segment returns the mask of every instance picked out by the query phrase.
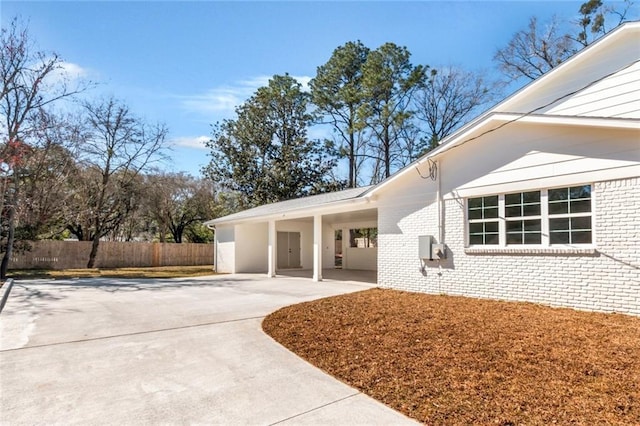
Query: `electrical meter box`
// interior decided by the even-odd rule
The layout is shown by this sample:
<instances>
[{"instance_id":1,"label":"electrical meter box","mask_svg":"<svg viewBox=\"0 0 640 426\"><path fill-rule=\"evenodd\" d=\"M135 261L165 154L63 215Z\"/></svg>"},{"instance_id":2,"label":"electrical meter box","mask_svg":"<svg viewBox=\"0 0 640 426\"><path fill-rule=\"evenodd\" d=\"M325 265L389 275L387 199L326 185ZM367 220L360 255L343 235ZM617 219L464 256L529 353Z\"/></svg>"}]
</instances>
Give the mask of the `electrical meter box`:
<instances>
[{"instance_id":1,"label":"electrical meter box","mask_svg":"<svg viewBox=\"0 0 640 426\"><path fill-rule=\"evenodd\" d=\"M437 260L446 258L446 248L444 244L432 244L432 253L433 259L437 259Z\"/></svg>"},{"instance_id":2,"label":"electrical meter box","mask_svg":"<svg viewBox=\"0 0 640 426\"><path fill-rule=\"evenodd\" d=\"M422 236L418 236L419 242L419 255L420 259L425 260L433 260L432 253L432 248L434 241L433 236L429 235L424 235Z\"/></svg>"},{"instance_id":3,"label":"electrical meter box","mask_svg":"<svg viewBox=\"0 0 640 426\"><path fill-rule=\"evenodd\" d=\"M430 261L444 259L446 258L446 247L444 243L437 244L434 237L430 235L425 235L423 236L419 236L419 256L421 260L428 260Z\"/></svg>"}]
</instances>

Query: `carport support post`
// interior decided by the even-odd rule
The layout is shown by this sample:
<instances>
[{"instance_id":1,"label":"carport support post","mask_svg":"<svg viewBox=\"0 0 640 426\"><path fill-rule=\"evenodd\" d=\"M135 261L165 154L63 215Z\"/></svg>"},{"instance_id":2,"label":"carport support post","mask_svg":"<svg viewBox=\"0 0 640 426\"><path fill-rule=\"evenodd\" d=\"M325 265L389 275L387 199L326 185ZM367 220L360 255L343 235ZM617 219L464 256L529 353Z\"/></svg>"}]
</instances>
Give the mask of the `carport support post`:
<instances>
[{"instance_id":1,"label":"carport support post","mask_svg":"<svg viewBox=\"0 0 640 426\"><path fill-rule=\"evenodd\" d=\"M322 281L322 215L314 215L313 228L313 281Z\"/></svg>"},{"instance_id":2,"label":"carport support post","mask_svg":"<svg viewBox=\"0 0 640 426\"><path fill-rule=\"evenodd\" d=\"M276 231L275 221L271 219L268 223L268 274L267 272L268 277L276 277L275 269L276 263L275 253Z\"/></svg>"}]
</instances>

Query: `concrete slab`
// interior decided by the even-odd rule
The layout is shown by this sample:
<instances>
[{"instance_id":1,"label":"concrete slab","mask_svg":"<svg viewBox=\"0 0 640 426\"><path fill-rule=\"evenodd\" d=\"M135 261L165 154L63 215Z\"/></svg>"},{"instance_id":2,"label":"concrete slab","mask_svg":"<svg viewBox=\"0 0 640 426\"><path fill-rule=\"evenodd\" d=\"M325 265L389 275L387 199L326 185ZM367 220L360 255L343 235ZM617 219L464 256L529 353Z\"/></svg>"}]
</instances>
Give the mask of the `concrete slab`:
<instances>
[{"instance_id":1,"label":"concrete slab","mask_svg":"<svg viewBox=\"0 0 640 426\"><path fill-rule=\"evenodd\" d=\"M277 308L302 301L366 289L370 286L355 282L313 282L307 279L289 278L268 279L255 275L233 275L179 280L113 280L29 281L17 282L0 317L0 420L2 424L49 423L133 424L180 423L235 424L411 424L411 420L325 374L280 346L261 331L262 318Z\"/></svg>"},{"instance_id":2,"label":"concrete slab","mask_svg":"<svg viewBox=\"0 0 640 426\"><path fill-rule=\"evenodd\" d=\"M366 283L374 285L377 284L377 271L363 270L328 268L330 269L323 269L322 274L324 281L336 281L359 282ZM291 269L287 270L277 270L277 277L288 277L307 278L311 279L313 275L313 270L301 269Z\"/></svg>"}]
</instances>

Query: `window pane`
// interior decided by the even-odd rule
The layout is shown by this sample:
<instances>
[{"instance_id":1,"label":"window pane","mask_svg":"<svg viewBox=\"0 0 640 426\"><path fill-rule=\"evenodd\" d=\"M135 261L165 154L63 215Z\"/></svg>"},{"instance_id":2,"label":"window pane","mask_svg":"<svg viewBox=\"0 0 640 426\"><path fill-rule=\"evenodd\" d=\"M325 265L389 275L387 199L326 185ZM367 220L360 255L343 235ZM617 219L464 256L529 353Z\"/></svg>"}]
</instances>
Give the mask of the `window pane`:
<instances>
[{"instance_id":1,"label":"window pane","mask_svg":"<svg viewBox=\"0 0 640 426\"><path fill-rule=\"evenodd\" d=\"M478 244L479 245L483 244L483 235L471 235L470 234L469 239L470 244L474 245Z\"/></svg>"},{"instance_id":2,"label":"window pane","mask_svg":"<svg viewBox=\"0 0 640 426\"><path fill-rule=\"evenodd\" d=\"M468 218L471 219L482 219L482 210L478 209L476 210L469 210L468 214Z\"/></svg>"},{"instance_id":3,"label":"window pane","mask_svg":"<svg viewBox=\"0 0 640 426\"><path fill-rule=\"evenodd\" d=\"M569 242L569 233L567 232L551 232L550 235L550 243L553 244L568 244Z\"/></svg>"},{"instance_id":4,"label":"window pane","mask_svg":"<svg viewBox=\"0 0 640 426\"><path fill-rule=\"evenodd\" d=\"M486 237L485 242L486 240L486 244L497 244L499 243L499 239L498 234L487 234Z\"/></svg>"},{"instance_id":5,"label":"window pane","mask_svg":"<svg viewBox=\"0 0 640 426\"><path fill-rule=\"evenodd\" d=\"M571 236L572 242L572 243L579 244L587 244L592 243L591 231L579 231L577 232L572 232Z\"/></svg>"},{"instance_id":6,"label":"window pane","mask_svg":"<svg viewBox=\"0 0 640 426\"><path fill-rule=\"evenodd\" d=\"M568 199L568 189L566 188L562 188L558 189L550 189L548 192L548 197L549 201L555 201L564 200Z\"/></svg>"},{"instance_id":7,"label":"window pane","mask_svg":"<svg viewBox=\"0 0 640 426\"><path fill-rule=\"evenodd\" d=\"M518 204L518 206L514 206L508 207L505 208L505 216L508 217L518 217L522 215L521 212L521 208Z\"/></svg>"},{"instance_id":8,"label":"window pane","mask_svg":"<svg viewBox=\"0 0 640 426\"><path fill-rule=\"evenodd\" d=\"M522 244L522 234L520 233L517 233L513 234L507 234L507 244Z\"/></svg>"},{"instance_id":9,"label":"window pane","mask_svg":"<svg viewBox=\"0 0 640 426\"><path fill-rule=\"evenodd\" d=\"M541 244L541 234L539 233L525 233L524 236L524 243L527 244Z\"/></svg>"},{"instance_id":10,"label":"window pane","mask_svg":"<svg viewBox=\"0 0 640 426\"><path fill-rule=\"evenodd\" d=\"M577 199L590 198L591 191L591 187L590 184L585 186L571 187L569 190L571 200L572 199Z\"/></svg>"},{"instance_id":11,"label":"window pane","mask_svg":"<svg viewBox=\"0 0 640 426\"><path fill-rule=\"evenodd\" d=\"M523 216L533 216L540 215L540 204L533 204L531 205L527 205L523 206Z\"/></svg>"},{"instance_id":12,"label":"window pane","mask_svg":"<svg viewBox=\"0 0 640 426\"><path fill-rule=\"evenodd\" d=\"M585 217L575 217L571 218L571 229L574 230L590 230L591 228L591 219L590 215Z\"/></svg>"},{"instance_id":13,"label":"window pane","mask_svg":"<svg viewBox=\"0 0 640 426\"><path fill-rule=\"evenodd\" d=\"M468 201L468 205L469 209L476 208L481 208L482 206L482 198L470 198Z\"/></svg>"},{"instance_id":14,"label":"window pane","mask_svg":"<svg viewBox=\"0 0 640 426\"><path fill-rule=\"evenodd\" d=\"M469 226L469 232L472 234L482 234L484 231L483 223L470 223Z\"/></svg>"},{"instance_id":15,"label":"window pane","mask_svg":"<svg viewBox=\"0 0 640 426\"><path fill-rule=\"evenodd\" d=\"M552 203L549 203L549 214L564 214L568 213L568 202L556 202Z\"/></svg>"},{"instance_id":16,"label":"window pane","mask_svg":"<svg viewBox=\"0 0 640 426\"><path fill-rule=\"evenodd\" d=\"M567 218L561 218L559 219L550 219L549 222L549 226L551 231L558 230L569 230L569 219Z\"/></svg>"},{"instance_id":17,"label":"window pane","mask_svg":"<svg viewBox=\"0 0 640 426\"><path fill-rule=\"evenodd\" d=\"M517 220L515 221L507 221L506 224L506 229L508 233L513 232L521 232L522 230L522 221Z\"/></svg>"},{"instance_id":18,"label":"window pane","mask_svg":"<svg viewBox=\"0 0 640 426\"><path fill-rule=\"evenodd\" d=\"M489 206L498 206L498 196L496 195L494 196L484 197L483 199L485 208L486 207Z\"/></svg>"},{"instance_id":19,"label":"window pane","mask_svg":"<svg viewBox=\"0 0 640 426\"><path fill-rule=\"evenodd\" d=\"M521 204L521 193L518 193L514 194L506 194L505 197L505 204L508 205L517 205Z\"/></svg>"},{"instance_id":20,"label":"window pane","mask_svg":"<svg viewBox=\"0 0 640 426\"><path fill-rule=\"evenodd\" d=\"M498 216L498 210L497 206L496 208L491 207L493 208L488 208L484 210L484 218L497 218Z\"/></svg>"},{"instance_id":21,"label":"window pane","mask_svg":"<svg viewBox=\"0 0 640 426\"><path fill-rule=\"evenodd\" d=\"M570 205L571 211L571 213L579 213L590 212L591 210L591 201L589 200L582 200L578 201L571 201Z\"/></svg>"},{"instance_id":22,"label":"window pane","mask_svg":"<svg viewBox=\"0 0 640 426\"><path fill-rule=\"evenodd\" d=\"M497 233L498 231L498 222L486 222L485 225L485 231L488 232Z\"/></svg>"},{"instance_id":23,"label":"window pane","mask_svg":"<svg viewBox=\"0 0 640 426\"><path fill-rule=\"evenodd\" d=\"M536 231L541 231L541 221L539 220L528 220L524 221L524 230L529 232Z\"/></svg>"},{"instance_id":24,"label":"window pane","mask_svg":"<svg viewBox=\"0 0 640 426\"><path fill-rule=\"evenodd\" d=\"M532 192L529 192L523 193L523 202L526 203L539 203L540 201L540 191L536 191Z\"/></svg>"}]
</instances>

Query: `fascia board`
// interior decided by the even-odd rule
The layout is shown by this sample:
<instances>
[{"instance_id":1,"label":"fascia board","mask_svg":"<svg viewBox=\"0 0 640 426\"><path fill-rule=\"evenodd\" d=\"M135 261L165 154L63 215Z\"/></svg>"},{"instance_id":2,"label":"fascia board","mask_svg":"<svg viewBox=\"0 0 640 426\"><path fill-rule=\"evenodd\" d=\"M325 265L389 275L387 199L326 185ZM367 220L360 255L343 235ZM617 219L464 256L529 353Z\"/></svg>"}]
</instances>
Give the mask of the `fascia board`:
<instances>
[{"instance_id":1,"label":"fascia board","mask_svg":"<svg viewBox=\"0 0 640 426\"><path fill-rule=\"evenodd\" d=\"M371 203L372 199L361 197L360 197L328 203L316 206L305 207L272 214L249 217L235 220L225 221L219 221L215 219L205 222L205 225L232 225L255 222L263 222L273 220L288 220L312 217L318 214L328 214L361 210L374 207Z\"/></svg>"},{"instance_id":2,"label":"fascia board","mask_svg":"<svg viewBox=\"0 0 640 426\"><path fill-rule=\"evenodd\" d=\"M549 124L571 125L606 128L627 129L640 129L640 119L630 118L620 118L598 117L579 116L545 115L530 115L519 118L520 114L497 114L496 119L516 119L520 123Z\"/></svg>"}]
</instances>

